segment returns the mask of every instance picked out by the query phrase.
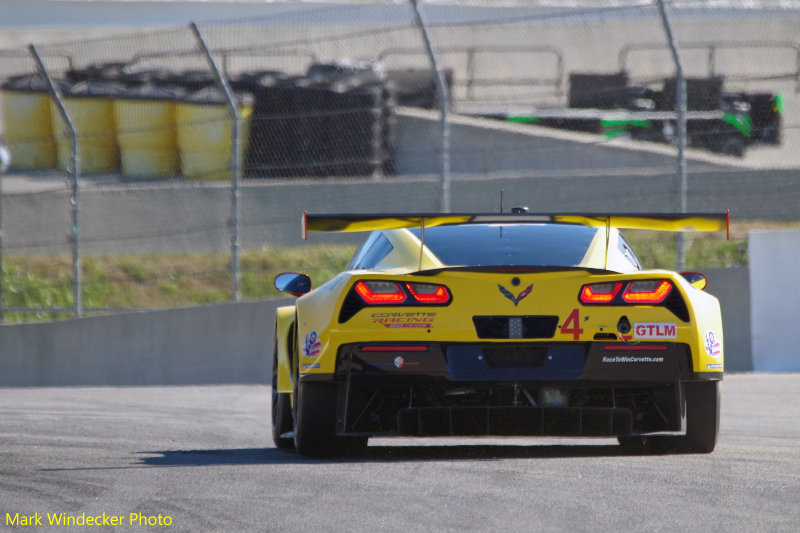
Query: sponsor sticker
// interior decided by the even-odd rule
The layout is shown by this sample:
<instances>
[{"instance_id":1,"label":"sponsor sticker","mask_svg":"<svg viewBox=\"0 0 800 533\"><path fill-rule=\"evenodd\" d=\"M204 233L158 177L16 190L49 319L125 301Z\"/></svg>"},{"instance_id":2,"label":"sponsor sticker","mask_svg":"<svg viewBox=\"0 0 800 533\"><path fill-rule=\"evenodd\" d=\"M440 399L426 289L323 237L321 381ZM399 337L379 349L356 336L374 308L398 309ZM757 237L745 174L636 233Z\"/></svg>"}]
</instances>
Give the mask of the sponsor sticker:
<instances>
[{"instance_id":1,"label":"sponsor sticker","mask_svg":"<svg viewBox=\"0 0 800 533\"><path fill-rule=\"evenodd\" d=\"M633 323L633 335L635 339L677 339L677 327L675 323Z\"/></svg>"},{"instance_id":2,"label":"sponsor sticker","mask_svg":"<svg viewBox=\"0 0 800 533\"><path fill-rule=\"evenodd\" d=\"M421 312L382 312L380 313L373 313L370 318L375 323L388 328L432 328L437 313Z\"/></svg>"},{"instance_id":3,"label":"sponsor sticker","mask_svg":"<svg viewBox=\"0 0 800 533\"><path fill-rule=\"evenodd\" d=\"M622 363L645 364L660 364L664 362L664 357L659 356L619 355L615 355L613 356L603 356L602 363L618 364Z\"/></svg>"},{"instance_id":4,"label":"sponsor sticker","mask_svg":"<svg viewBox=\"0 0 800 533\"><path fill-rule=\"evenodd\" d=\"M304 357L311 358L315 358L319 356L321 348L321 342L316 331L312 331L312 332L306 335L304 344L302 349Z\"/></svg>"},{"instance_id":5,"label":"sponsor sticker","mask_svg":"<svg viewBox=\"0 0 800 533\"><path fill-rule=\"evenodd\" d=\"M706 367L708 369L722 369L722 364L716 363L712 363L714 364L707 364Z\"/></svg>"},{"instance_id":6,"label":"sponsor sticker","mask_svg":"<svg viewBox=\"0 0 800 533\"><path fill-rule=\"evenodd\" d=\"M704 333L704 345L706 353L713 358L717 358L721 357L721 346L714 332L709 330Z\"/></svg>"},{"instance_id":7,"label":"sponsor sticker","mask_svg":"<svg viewBox=\"0 0 800 533\"><path fill-rule=\"evenodd\" d=\"M320 363L304 363L302 366L303 369L319 369L320 367Z\"/></svg>"}]
</instances>

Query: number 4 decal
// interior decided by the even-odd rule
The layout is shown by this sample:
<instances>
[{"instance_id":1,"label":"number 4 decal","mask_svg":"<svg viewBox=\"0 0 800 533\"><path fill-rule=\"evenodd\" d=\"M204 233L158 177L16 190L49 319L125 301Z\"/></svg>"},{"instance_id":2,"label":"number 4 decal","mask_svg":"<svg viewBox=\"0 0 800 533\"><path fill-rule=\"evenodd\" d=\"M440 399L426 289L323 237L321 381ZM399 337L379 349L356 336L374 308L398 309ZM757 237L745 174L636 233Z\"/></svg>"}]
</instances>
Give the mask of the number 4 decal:
<instances>
[{"instance_id":1,"label":"number 4 decal","mask_svg":"<svg viewBox=\"0 0 800 533\"><path fill-rule=\"evenodd\" d=\"M579 310L574 308L562 325L561 330L561 334L573 334L573 340L579 340L580 336L584 330L580 326Z\"/></svg>"}]
</instances>

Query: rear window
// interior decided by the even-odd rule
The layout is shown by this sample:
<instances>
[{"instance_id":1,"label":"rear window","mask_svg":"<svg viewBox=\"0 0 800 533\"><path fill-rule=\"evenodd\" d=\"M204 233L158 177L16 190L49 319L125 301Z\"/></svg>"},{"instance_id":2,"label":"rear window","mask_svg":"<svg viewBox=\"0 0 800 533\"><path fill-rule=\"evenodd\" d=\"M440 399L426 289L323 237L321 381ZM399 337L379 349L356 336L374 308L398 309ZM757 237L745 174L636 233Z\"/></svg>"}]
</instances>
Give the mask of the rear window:
<instances>
[{"instance_id":1,"label":"rear window","mask_svg":"<svg viewBox=\"0 0 800 533\"><path fill-rule=\"evenodd\" d=\"M527 224L511 225L489 224L483 225L473 225L432 227L425 230L425 245L447 266L507 266L511 265L528 266L576 266L581 262L598 229L591 227L575 225L545 224ZM409 230L419 238L421 233L418 227Z\"/></svg>"},{"instance_id":2,"label":"rear window","mask_svg":"<svg viewBox=\"0 0 800 533\"><path fill-rule=\"evenodd\" d=\"M345 270L366 270L374 268L377 264L391 252L393 248L391 244L382 233L377 231L372 233L362 245L357 250Z\"/></svg>"}]
</instances>

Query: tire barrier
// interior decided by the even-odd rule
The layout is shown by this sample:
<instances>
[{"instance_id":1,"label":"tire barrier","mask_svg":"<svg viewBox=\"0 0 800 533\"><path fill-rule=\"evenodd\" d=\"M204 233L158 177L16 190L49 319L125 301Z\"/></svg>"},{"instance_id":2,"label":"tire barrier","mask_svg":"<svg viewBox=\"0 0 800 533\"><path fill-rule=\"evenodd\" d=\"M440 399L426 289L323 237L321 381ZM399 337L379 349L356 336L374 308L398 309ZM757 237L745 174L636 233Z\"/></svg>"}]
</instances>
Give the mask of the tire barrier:
<instances>
[{"instance_id":1,"label":"tire barrier","mask_svg":"<svg viewBox=\"0 0 800 533\"><path fill-rule=\"evenodd\" d=\"M370 176L392 173L394 169L395 101L393 87L375 64L316 63L312 65L304 76L292 77L279 72L267 71L240 76L232 82L236 90L245 90L255 96L250 142L245 168L247 177Z\"/></svg>"},{"instance_id":2,"label":"tire barrier","mask_svg":"<svg viewBox=\"0 0 800 533\"><path fill-rule=\"evenodd\" d=\"M160 87L149 84L144 84L126 90L120 98L114 100L114 114L116 119L117 137L120 153L120 164L121 172L124 176L134 178L145 178L166 177L179 175L181 167L178 149L176 123L176 101L185 93L178 87Z\"/></svg>"},{"instance_id":3,"label":"tire barrier","mask_svg":"<svg viewBox=\"0 0 800 533\"><path fill-rule=\"evenodd\" d=\"M78 149L79 169L81 173L102 173L117 172L119 168L119 149L117 143L114 110L114 99L119 97L124 91L124 86L115 82L93 81L85 81L72 85L67 85L62 89L63 103L79 137ZM50 100L53 132L57 144L58 165L61 170L68 171L72 166L71 157L72 148L69 128L60 115L56 103Z\"/></svg>"},{"instance_id":4,"label":"tire barrier","mask_svg":"<svg viewBox=\"0 0 800 533\"><path fill-rule=\"evenodd\" d=\"M203 180L224 180L230 178L232 154L231 140L232 136L232 123L226 98L222 91L214 87L208 87L191 93L177 103L175 117L177 145L180 158L181 173L184 177ZM246 93L236 93L236 97L239 119L240 137L242 141L240 156L243 165L249 137L249 126L253 108L253 96Z\"/></svg>"},{"instance_id":5,"label":"tire barrier","mask_svg":"<svg viewBox=\"0 0 800 533\"><path fill-rule=\"evenodd\" d=\"M405 96L400 96L398 80L387 77L378 63L314 63L301 77L268 70L242 73L229 80L239 105L244 175L251 178L286 177L377 176L395 173L396 111L397 103L412 104L409 94L425 95L420 107L435 105L435 89L430 72L424 80L419 72L400 80ZM206 71L173 72L166 70L127 71L124 65L111 63L66 71L63 80L57 80L67 109L78 131L81 173L119 173L128 178L182 177L207 180L221 180L230 178L231 136L230 113L223 95L216 87L213 74ZM71 152L70 136L49 93L46 80L38 75L9 79L2 85L5 124L15 169L69 168Z\"/></svg>"},{"instance_id":6,"label":"tire barrier","mask_svg":"<svg viewBox=\"0 0 800 533\"><path fill-rule=\"evenodd\" d=\"M56 167L58 163L56 143L53 134L48 83L44 78L35 75L11 78L2 85L3 114L6 126L5 131L9 151L14 154L11 168L24 170L31 169L51 169Z\"/></svg>"}]
</instances>

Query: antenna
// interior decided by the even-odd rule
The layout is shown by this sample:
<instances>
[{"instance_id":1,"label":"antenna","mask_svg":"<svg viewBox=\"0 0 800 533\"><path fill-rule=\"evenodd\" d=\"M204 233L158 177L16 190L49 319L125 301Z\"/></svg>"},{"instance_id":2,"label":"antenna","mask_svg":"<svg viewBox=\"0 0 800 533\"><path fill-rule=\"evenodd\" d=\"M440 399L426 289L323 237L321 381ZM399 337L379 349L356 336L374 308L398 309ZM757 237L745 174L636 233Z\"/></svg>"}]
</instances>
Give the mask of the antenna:
<instances>
[{"instance_id":1,"label":"antenna","mask_svg":"<svg viewBox=\"0 0 800 533\"><path fill-rule=\"evenodd\" d=\"M421 222L420 249L418 269L420 272L422 269L422 264L424 245L425 222L425 218L421 216Z\"/></svg>"}]
</instances>

